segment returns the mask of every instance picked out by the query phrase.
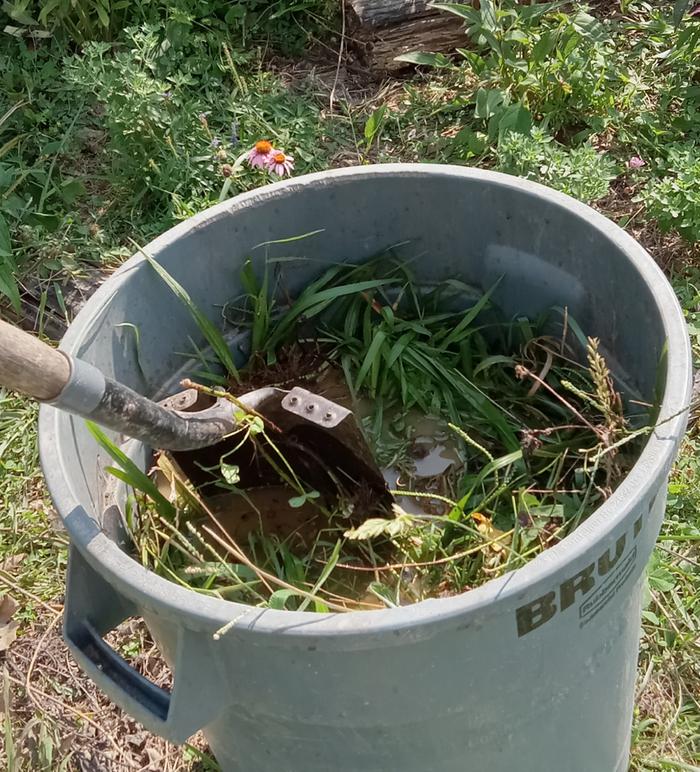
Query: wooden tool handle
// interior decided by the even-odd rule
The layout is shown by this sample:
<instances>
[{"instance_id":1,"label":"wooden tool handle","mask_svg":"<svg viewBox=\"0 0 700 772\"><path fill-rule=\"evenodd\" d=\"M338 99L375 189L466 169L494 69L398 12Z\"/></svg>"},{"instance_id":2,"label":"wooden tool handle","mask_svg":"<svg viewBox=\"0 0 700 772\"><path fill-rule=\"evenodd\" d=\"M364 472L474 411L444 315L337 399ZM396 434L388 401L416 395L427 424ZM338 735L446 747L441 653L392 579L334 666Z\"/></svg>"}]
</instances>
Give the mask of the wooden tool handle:
<instances>
[{"instance_id":1,"label":"wooden tool handle","mask_svg":"<svg viewBox=\"0 0 700 772\"><path fill-rule=\"evenodd\" d=\"M21 392L38 400L45 401L55 399L62 391L69 379L71 370L69 359L57 350L44 343L34 336L0 320L0 385Z\"/></svg>"}]
</instances>

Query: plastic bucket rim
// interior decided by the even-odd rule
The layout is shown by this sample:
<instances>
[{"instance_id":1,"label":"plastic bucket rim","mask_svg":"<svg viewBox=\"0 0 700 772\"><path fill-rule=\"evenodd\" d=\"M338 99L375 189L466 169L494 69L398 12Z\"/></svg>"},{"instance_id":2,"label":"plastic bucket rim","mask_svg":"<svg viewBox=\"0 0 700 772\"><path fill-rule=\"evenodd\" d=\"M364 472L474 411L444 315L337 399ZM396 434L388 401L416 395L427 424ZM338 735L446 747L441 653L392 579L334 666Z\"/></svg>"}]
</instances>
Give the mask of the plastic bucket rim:
<instances>
[{"instance_id":1,"label":"plastic bucket rim","mask_svg":"<svg viewBox=\"0 0 700 772\"><path fill-rule=\"evenodd\" d=\"M228 623L232 618L253 616L252 623L242 620L241 627L254 627L257 632L324 635L377 633L390 628L413 627L472 612L513 597L550 578L601 543L662 482L674 458L687 421L687 411L691 390L691 352L682 312L670 284L646 250L618 226L585 204L540 184L496 172L440 164L384 164L319 172L285 180L236 196L174 226L144 247L153 255L193 228L203 227L234 209L260 205L272 198L349 177L359 180L381 176L441 176L483 181L537 197L582 218L623 252L643 279L655 301L669 343L665 387L660 413L664 437L653 433L631 470L609 499L563 541L539 555L523 567L469 591L447 598L431 599L399 608L326 614L265 609L205 596L177 585L149 571L123 551L102 532L95 531L95 521L74 498L64 472L57 429L58 411L48 406L41 406L39 424L40 452L44 476L53 500L62 502L59 513L64 522L69 514L80 526L68 528L73 543L93 565L133 601L146 607L166 606L174 612L200 618L208 626ZM126 274L145 261L139 253L131 257L95 292L75 318L60 345L70 352L111 295L117 291Z\"/></svg>"}]
</instances>

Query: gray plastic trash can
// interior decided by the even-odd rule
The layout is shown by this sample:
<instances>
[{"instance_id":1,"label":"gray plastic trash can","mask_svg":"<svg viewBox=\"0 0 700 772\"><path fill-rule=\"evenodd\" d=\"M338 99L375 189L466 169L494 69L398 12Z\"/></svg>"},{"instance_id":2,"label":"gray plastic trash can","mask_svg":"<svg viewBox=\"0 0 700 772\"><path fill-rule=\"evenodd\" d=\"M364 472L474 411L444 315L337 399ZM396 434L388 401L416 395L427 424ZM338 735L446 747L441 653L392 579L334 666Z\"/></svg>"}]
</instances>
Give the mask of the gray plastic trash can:
<instances>
[{"instance_id":1,"label":"gray plastic trash can","mask_svg":"<svg viewBox=\"0 0 700 772\"><path fill-rule=\"evenodd\" d=\"M198 595L149 573L111 539L103 515L106 462L81 421L43 406L40 419L41 457L49 490L71 538L65 624L65 637L79 664L115 702L156 733L180 743L202 727L223 769L240 772L617 772L627 769L644 571L664 515L667 477L685 426L691 379L690 351L681 310L667 281L646 252L624 232L590 208L539 185L490 172L435 165L390 165L339 170L288 180L229 200L173 228L146 248L188 291L213 320L221 321L220 305L240 292L239 271L245 257L303 255L310 259L290 274L297 289L308 283L329 260L362 260L397 242L409 242L418 276L427 283L453 277L487 289L503 274L495 300L509 312L533 315L553 305L566 305L588 333L599 336L625 380L645 398L652 400L661 360L664 388L661 421L633 469L611 498L575 533L521 569L460 596L382 611L322 615L258 609ZM141 392L154 396L183 364L175 353L200 336L189 315L141 257L133 257L95 293L68 330L62 346ZM102 640L104 635L129 616L143 617L175 674L172 693L162 691L137 674ZM130 333L120 322L140 327L142 373ZM302 241L256 248L259 244L319 230ZM234 625L217 640L214 633L234 619Z\"/></svg>"}]
</instances>

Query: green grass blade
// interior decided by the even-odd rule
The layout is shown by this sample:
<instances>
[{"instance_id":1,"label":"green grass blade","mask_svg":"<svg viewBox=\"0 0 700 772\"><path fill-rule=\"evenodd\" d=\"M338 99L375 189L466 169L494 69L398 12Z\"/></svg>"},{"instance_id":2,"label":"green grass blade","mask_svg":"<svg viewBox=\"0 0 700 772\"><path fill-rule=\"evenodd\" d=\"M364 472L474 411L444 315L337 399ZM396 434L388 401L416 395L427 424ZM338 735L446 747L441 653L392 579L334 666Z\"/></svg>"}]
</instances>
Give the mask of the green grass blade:
<instances>
[{"instance_id":1,"label":"green grass blade","mask_svg":"<svg viewBox=\"0 0 700 772\"><path fill-rule=\"evenodd\" d=\"M4 295L10 302L14 310L18 313L22 314L21 302L18 285L15 276L15 270L10 265L9 260L5 259L4 263L0 263L0 294ZM0 260L4 260L1 256Z\"/></svg>"},{"instance_id":2,"label":"green grass blade","mask_svg":"<svg viewBox=\"0 0 700 772\"><path fill-rule=\"evenodd\" d=\"M307 607L313 598L311 597L319 591L334 569L339 559L342 541L338 540L335 545L330 557L325 566L319 578L310 592L310 595L305 597L303 602L299 606L299 611L304 611Z\"/></svg>"},{"instance_id":3,"label":"green grass blade","mask_svg":"<svg viewBox=\"0 0 700 772\"><path fill-rule=\"evenodd\" d=\"M273 245L293 243L302 240L306 239L324 232L326 230L322 228L299 235L286 238L271 240L259 243L252 248L254 250L263 247Z\"/></svg>"},{"instance_id":4,"label":"green grass blade","mask_svg":"<svg viewBox=\"0 0 700 772\"><path fill-rule=\"evenodd\" d=\"M475 377L486 370L495 365L507 365L512 368L515 364L513 357L502 355L492 355L484 359L474 368L472 377Z\"/></svg>"},{"instance_id":5,"label":"green grass blade","mask_svg":"<svg viewBox=\"0 0 700 772\"><path fill-rule=\"evenodd\" d=\"M408 332L402 335L396 342L389 351L386 358L386 364L388 369L391 369L397 361L402 355L404 351L414 339L414 333Z\"/></svg>"},{"instance_id":6,"label":"green grass blade","mask_svg":"<svg viewBox=\"0 0 700 772\"><path fill-rule=\"evenodd\" d=\"M121 328L130 329L133 333L135 344L135 352L137 365L141 376L145 377L145 370L143 364L141 350L141 344L140 331L138 326L134 324L125 322L114 325L117 328Z\"/></svg>"},{"instance_id":7,"label":"green grass blade","mask_svg":"<svg viewBox=\"0 0 700 772\"><path fill-rule=\"evenodd\" d=\"M156 505L161 515L165 517L172 517L175 512L174 506L162 495L153 481L113 442L106 435L95 423L86 420L87 428L98 443L121 468L123 474L116 476L137 490L147 495Z\"/></svg>"},{"instance_id":8,"label":"green grass blade","mask_svg":"<svg viewBox=\"0 0 700 772\"><path fill-rule=\"evenodd\" d=\"M469 327L481 312L489 303L492 295L502 278L499 278L464 315L458 324L437 347L441 350L444 350L464 336Z\"/></svg>"},{"instance_id":9,"label":"green grass blade","mask_svg":"<svg viewBox=\"0 0 700 772\"><path fill-rule=\"evenodd\" d=\"M282 588L273 592L268 599L268 605L270 609L285 610L287 600L291 597L302 597L302 594L298 591L286 588Z\"/></svg>"},{"instance_id":10,"label":"green grass blade","mask_svg":"<svg viewBox=\"0 0 700 772\"><path fill-rule=\"evenodd\" d=\"M307 288L280 321L267 342L267 347L276 347L292 329L295 322L303 315L307 318L315 317L330 304L339 298L355 294L389 284L393 280L368 280L311 292Z\"/></svg>"},{"instance_id":11,"label":"green grass blade","mask_svg":"<svg viewBox=\"0 0 700 772\"><path fill-rule=\"evenodd\" d=\"M241 281L245 290L249 297L252 305L253 317L251 336L251 353L256 353L263 350L264 342L269 334L270 316L269 279L269 271L267 261L264 268L262 283L258 283L251 260L247 260L241 272Z\"/></svg>"},{"instance_id":12,"label":"green grass blade","mask_svg":"<svg viewBox=\"0 0 700 772\"><path fill-rule=\"evenodd\" d=\"M176 296L187 308L205 338L229 374L238 381L240 380L238 370L233 360L230 348L221 332L197 306L192 300L188 292L156 261L142 250L143 255L151 266Z\"/></svg>"},{"instance_id":13,"label":"green grass blade","mask_svg":"<svg viewBox=\"0 0 700 772\"><path fill-rule=\"evenodd\" d=\"M376 363L381 361L381 349L386 339L386 334L382 329L376 328L372 341L368 348L366 354L359 371L354 385L355 391L359 391L363 384L372 367L376 366Z\"/></svg>"}]
</instances>

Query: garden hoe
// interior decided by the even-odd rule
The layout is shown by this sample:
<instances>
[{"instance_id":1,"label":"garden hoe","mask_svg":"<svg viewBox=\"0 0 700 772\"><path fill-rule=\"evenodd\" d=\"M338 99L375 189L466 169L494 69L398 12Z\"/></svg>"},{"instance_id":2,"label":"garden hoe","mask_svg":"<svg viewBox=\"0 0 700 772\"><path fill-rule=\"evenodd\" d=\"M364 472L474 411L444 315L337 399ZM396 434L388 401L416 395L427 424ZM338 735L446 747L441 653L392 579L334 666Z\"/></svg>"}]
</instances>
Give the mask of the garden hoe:
<instances>
[{"instance_id":1,"label":"garden hoe","mask_svg":"<svg viewBox=\"0 0 700 772\"><path fill-rule=\"evenodd\" d=\"M241 417L244 413L262 418L274 440L294 452L289 461L318 477L319 470L342 486L364 485L386 504L391 500L384 478L376 464L351 410L297 386L289 390L267 387L248 392L233 401L223 396L213 397L191 388L156 403L101 373L96 367L49 346L32 335L0 320L0 385L143 442L152 448L179 452L200 450L220 443L243 428Z\"/></svg>"}]
</instances>

